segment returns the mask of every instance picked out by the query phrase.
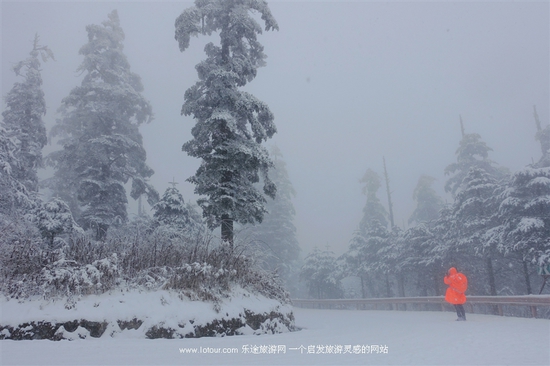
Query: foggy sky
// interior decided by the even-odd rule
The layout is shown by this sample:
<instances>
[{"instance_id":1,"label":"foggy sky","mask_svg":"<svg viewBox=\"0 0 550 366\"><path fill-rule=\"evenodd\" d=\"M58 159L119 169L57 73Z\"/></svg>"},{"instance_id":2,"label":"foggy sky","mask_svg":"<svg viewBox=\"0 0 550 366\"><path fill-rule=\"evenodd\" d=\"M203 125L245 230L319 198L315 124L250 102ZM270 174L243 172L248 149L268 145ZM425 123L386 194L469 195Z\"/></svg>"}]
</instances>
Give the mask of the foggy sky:
<instances>
[{"instance_id":1,"label":"foggy sky","mask_svg":"<svg viewBox=\"0 0 550 366\"><path fill-rule=\"evenodd\" d=\"M268 55L267 64L246 89L270 106L279 132L266 146L276 143L281 150L297 195L294 201L299 240L305 255L314 246L329 247L338 254L344 251L361 218L366 198L361 192L359 180L369 167L383 175L382 159L385 155L390 180L396 225L405 226L414 208L412 193L420 176L425 173L436 178L434 189L450 202L443 189L445 167L454 161L460 137L459 114L464 119L466 133L477 133L494 150L489 157L513 172L540 158L540 148L534 138L536 131L532 112L535 103L543 125L549 122L550 48L548 2L463 2L269 1L270 8L279 25L280 31L266 32L258 37ZM174 38L174 20L191 2L1 2L2 96L6 95L17 79L11 68L30 53L35 32L40 35L42 44L51 47L56 59L41 65L48 112L45 119L48 130L54 125L60 103L82 79L75 71L83 59L77 52L87 41L86 25L102 23L112 9L117 9L125 35L125 51L133 71L140 75L145 89L143 94L152 104L156 120L141 128L149 164L156 172L151 181L161 195L174 178L186 200L195 201L192 185L184 181L195 172L200 162L180 151L182 144L191 139L192 118L179 115L185 90L197 81L194 65L205 58L204 45L217 37L192 38L190 48L181 54ZM381 190L378 196L387 207L385 191ZM46 153L60 148L57 144L46 147Z\"/></svg>"}]
</instances>

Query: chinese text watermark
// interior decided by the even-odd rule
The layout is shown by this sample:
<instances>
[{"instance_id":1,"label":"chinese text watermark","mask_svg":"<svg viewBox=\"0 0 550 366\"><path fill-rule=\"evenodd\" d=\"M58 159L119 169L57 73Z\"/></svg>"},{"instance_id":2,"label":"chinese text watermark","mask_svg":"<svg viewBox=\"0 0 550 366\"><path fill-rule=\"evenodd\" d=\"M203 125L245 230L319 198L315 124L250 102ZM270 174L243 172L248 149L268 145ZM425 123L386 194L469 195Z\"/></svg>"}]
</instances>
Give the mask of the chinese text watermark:
<instances>
[{"instance_id":1,"label":"chinese text watermark","mask_svg":"<svg viewBox=\"0 0 550 366\"><path fill-rule=\"evenodd\" d=\"M244 344L241 348L215 348L207 347L185 348L179 348L179 352L185 354L248 354L252 355L265 354L285 354L289 353L312 354L339 354L343 355L348 354L389 354L389 349L387 345L381 345L377 344L365 345L358 344L354 345L350 344L308 345L302 345L295 347L288 347L285 345L276 345L272 344L268 345Z\"/></svg>"}]
</instances>

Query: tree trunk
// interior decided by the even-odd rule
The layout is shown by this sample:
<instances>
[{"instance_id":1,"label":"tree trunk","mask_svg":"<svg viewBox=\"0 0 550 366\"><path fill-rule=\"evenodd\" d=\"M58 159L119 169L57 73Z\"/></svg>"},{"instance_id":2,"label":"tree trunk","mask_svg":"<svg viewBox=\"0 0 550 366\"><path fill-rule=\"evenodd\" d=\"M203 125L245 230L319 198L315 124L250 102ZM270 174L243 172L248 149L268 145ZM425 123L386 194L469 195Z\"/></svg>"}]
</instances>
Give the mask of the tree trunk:
<instances>
[{"instance_id":1,"label":"tree trunk","mask_svg":"<svg viewBox=\"0 0 550 366\"><path fill-rule=\"evenodd\" d=\"M97 224L96 233L96 240L99 241L104 241L106 237L107 231L109 227L109 225L105 224Z\"/></svg>"},{"instance_id":2,"label":"tree trunk","mask_svg":"<svg viewBox=\"0 0 550 366\"><path fill-rule=\"evenodd\" d=\"M496 296L497 295L495 279L493 266L492 262L492 258L488 255L486 258L486 268L488 276L489 282L490 295L492 296Z\"/></svg>"},{"instance_id":3,"label":"tree trunk","mask_svg":"<svg viewBox=\"0 0 550 366\"><path fill-rule=\"evenodd\" d=\"M153 249L153 267L156 267L157 265L157 244L158 242L156 237L155 237Z\"/></svg>"},{"instance_id":4,"label":"tree trunk","mask_svg":"<svg viewBox=\"0 0 550 366\"><path fill-rule=\"evenodd\" d=\"M226 65L229 63L229 58L230 54L229 50L229 46L228 42L222 39L221 44L222 42L221 49L222 62L225 66Z\"/></svg>"},{"instance_id":5,"label":"tree trunk","mask_svg":"<svg viewBox=\"0 0 550 366\"><path fill-rule=\"evenodd\" d=\"M405 297L405 289L404 285L405 281L404 275L401 273L399 273L397 277L398 285L398 289L399 297ZM402 308L403 310L407 310L407 304L403 303L405 304L402 304ZM399 305L397 305L397 309L399 310Z\"/></svg>"},{"instance_id":6,"label":"tree trunk","mask_svg":"<svg viewBox=\"0 0 550 366\"><path fill-rule=\"evenodd\" d=\"M386 167L385 157L383 157L384 174L385 178L387 194L388 202L389 214L391 229L394 227L393 204L392 206L390 187L389 184L389 178Z\"/></svg>"},{"instance_id":7,"label":"tree trunk","mask_svg":"<svg viewBox=\"0 0 550 366\"><path fill-rule=\"evenodd\" d=\"M496 290L496 286L495 282L494 271L491 257L488 255L486 258L486 267L489 283L490 296L495 296L497 295ZM493 314L498 314L498 306L493 304L492 309Z\"/></svg>"},{"instance_id":8,"label":"tree trunk","mask_svg":"<svg viewBox=\"0 0 550 366\"><path fill-rule=\"evenodd\" d=\"M399 273L398 276L398 285L399 297L405 297L405 288L404 284L405 282L404 275L401 273Z\"/></svg>"},{"instance_id":9,"label":"tree trunk","mask_svg":"<svg viewBox=\"0 0 550 366\"><path fill-rule=\"evenodd\" d=\"M418 288L420 296L428 296L428 281L430 278L429 276L425 276L425 274L423 273L418 273L418 280L417 278L418 284Z\"/></svg>"},{"instance_id":10,"label":"tree trunk","mask_svg":"<svg viewBox=\"0 0 550 366\"><path fill-rule=\"evenodd\" d=\"M428 287L430 276L430 274L426 275L426 273L417 273L417 286L418 294L421 296L427 297L428 295ZM419 304L421 310L428 310L427 304Z\"/></svg>"},{"instance_id":11,"label":"tree trunk","mask_svg":"<svg viewBox=\"0 0 550 366\"><path fill-rule=\"evenodd\" d=\"M362 298L365 299L366 297L365 285L365 281L363 275L360 275L361 285Z\"/></svg>"},{"instance_id":12,"label":"tree trunk","mask_svg":"<svg viewBox=\"0 0 550 366\"><path fill-rule=\"evenodd\" d=\"M389 274L386 273L385 275L386 291L386 297L392 297L391 290L390 282L389 278Z\"/></svg>"},{"instance_id":13,"label":"tree trunk","mask_svg":"<svg viewBox=\"0 0 550 366\"><path fill-rule=\"evenodd\" d=\"M227 214L222 214L221 219L221 236L222 242L227 242L229 245L231 250L233 250L234 239L233 222L234 220ZM229 187L233 177L232 172L228 170L225 170L222 175L221 182L222 187L227 187L225 194L229 194ZM229 140L230 132L228 127L226 123L223 123L220 128L220 133L224 136L226 141ZM230 202L225 204L230 205Z\"/></svg>"},{"instance_id":14,"label":"tree trunk","mask_svg":"<svg viewBox=\"0 0 550 366\"><path fill-rule=\"evenodd\" d=\"M438 278L437 273L434 272L433 277L434 283L433 281L434 287L434 292L435 296L439 296L440 294L440 283L441 279Z\"/></svg>"},{"instance_id":15,"label":"tree trunk","mask_svg":"<svg viewBox=\"0 0 550 366\"><path fill-rule=\"evenodd\" d=\"M386 292L386 297L388 298L392 297L390 283L389 274L387 273L385 274ZM393 305L391 304L389 304L389 309L392 310L393 310Z\"/></svg>"},{"instance_id":16,"label":"tree trunk","mask_svg":"<svg viewBox=\"0 0 550 366\"><path fill-rule=\"evenodd\" d=\"M527 290L527 294L532 294L532 290L531 286L529 273L527 263L526 261L522 261L523 267L524 276L526 284Z\"/></svg>"},{"instance_id":17,"label":"tree trunk","mask_svg":"<svg viewBox=\"0 0 550 366\"><path fill-rule=\"evenodd\" d=\"M221 237L222 241L226 242L229 244L231 251L233 248L234 240L233 223L233 219L229 218L229 216L227 215L222 215L221 232Z\"/></svg>"},{"instance_id":18,"label":"tree trunk","mask_svg":"<svg viewBox=\"0 0 550 366\"><path fill-rule=\"evenodd\" d=\"M375 285L372 279L372 277L368 277L367 280L367 286L370 292L370 297L376 297L377 293L375 289Z\"/></svg>"}]
</instances>

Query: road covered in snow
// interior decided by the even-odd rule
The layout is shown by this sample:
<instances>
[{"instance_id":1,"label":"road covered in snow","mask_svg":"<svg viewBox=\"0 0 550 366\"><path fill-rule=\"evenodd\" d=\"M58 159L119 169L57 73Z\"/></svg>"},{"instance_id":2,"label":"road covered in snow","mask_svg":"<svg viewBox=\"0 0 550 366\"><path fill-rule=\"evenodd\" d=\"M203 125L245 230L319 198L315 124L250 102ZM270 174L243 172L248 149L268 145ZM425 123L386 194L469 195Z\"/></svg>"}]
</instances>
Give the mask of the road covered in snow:
<instances>
[{"instance_id":1,"label":"road covered in snow","mask_svg":"<svg viewBox=\"0 0 550 366\"><path fill-rule=\"evenodd\" d=\"M165 340L134 339L130 331L115 338L106 337L71 341L0 341L0 365L151 365L167 364L192 365L434 365L550 365L550 320L504 317L475 314L467 314L468 322L456 322L454 313L442 312L326 310L300 309L295 308L296 323L302 330L290 333L256 336L250 335L216 338Z\"/></svg>"}]
</instances>

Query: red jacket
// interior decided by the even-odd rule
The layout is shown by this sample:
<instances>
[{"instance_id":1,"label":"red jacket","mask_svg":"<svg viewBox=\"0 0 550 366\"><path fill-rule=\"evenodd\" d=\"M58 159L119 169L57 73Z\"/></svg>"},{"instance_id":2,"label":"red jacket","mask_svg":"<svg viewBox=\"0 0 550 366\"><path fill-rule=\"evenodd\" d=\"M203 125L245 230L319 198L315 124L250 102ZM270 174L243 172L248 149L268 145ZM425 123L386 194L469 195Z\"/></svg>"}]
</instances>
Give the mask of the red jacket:
<instances>
[{"instance_id":1,"label":"red jacket","mask_svg":"<svg viewBox=\"0 0 550 366\"><path fill-rule=\"evenodd\" d=\"M464 294L467 288L467 277L463 274L457 272L456 268L452 267L449 271L449 275L445 276L444 281L445 284L450 285L446 292L445 300L452 304L464 304L466 301L466 297Z\"/></svg>"}]
</instances>

